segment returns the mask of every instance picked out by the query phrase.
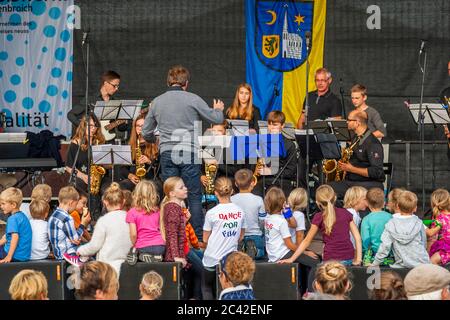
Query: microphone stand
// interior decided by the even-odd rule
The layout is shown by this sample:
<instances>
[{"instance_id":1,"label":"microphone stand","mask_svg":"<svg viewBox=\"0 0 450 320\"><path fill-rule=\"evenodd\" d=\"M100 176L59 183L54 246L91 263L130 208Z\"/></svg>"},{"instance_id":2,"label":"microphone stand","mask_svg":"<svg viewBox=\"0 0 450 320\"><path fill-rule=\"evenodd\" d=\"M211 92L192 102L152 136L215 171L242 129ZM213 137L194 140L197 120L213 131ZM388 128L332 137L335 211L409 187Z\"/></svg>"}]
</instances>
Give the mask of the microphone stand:
<instances>
[{"instance_id":1,"label":"microphone stand","mask_svg":"<svg viewBox=\"0 0 450 320\"><path fill-rule=\"evenodd\" d=\"M306 86L305 107L305 111L304 115L305 115L306 139L306 171L305 169L306 175L307 200L306 215L309 221L310 211L310 186L309 181L310 159L309 152L310 148L309 137L309 125L308 121L309 105L309 92L308 88L309 74L309 61L308 57L310 48L310 43L307 38L306 53Z\"/></svg>"},{"instance_id":2,"label":"microphone stand","mask_svg":"<svg viewBox=\"0 0 450 320\"><path fill-rule=\"evenodd\" d=\"M424 90L425 79L427 59L427 52L423 47L424 57L423 67L421 66L420 61L422 50L419 54L419 66L421 70L422 74L421 90L418 120L418 130L420 135L421 153L421 162L422 168L421 172L422 188L422 212L425 212L425 156L424 143L425 137L424 132L425 126L424 128L425 111L422 111L423 100Z\"/></svg>"}]
</instances>

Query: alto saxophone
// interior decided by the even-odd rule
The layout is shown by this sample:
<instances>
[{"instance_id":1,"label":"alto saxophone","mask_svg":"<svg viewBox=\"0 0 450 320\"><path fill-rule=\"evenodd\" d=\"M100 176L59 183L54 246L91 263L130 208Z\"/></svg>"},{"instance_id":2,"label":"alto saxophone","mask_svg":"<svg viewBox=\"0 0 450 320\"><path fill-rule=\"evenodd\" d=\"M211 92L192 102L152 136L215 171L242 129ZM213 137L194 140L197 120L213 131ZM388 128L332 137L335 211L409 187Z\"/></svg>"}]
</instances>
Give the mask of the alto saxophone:
<instances>
[{"instance_id":1,"label":"alto saxophone","mask_svg":"<svg viewBox=\"0 0 450 320\"><path fill-rule=\"evenodd\" d=\"M326 176L326 182L337 181L344 181L346 174L346 172L341 170L338 165L338 161L334 159L327 159L323 160L322 169ZM356 146L360 140L360 136L352 145L348 147L343 149L340 162L344 163L348 163L353 153L353 151Z\"/></svg>"},{"instance_id":2,"label":"alto saxophone","mask_svg":"<svg viewBox=\"0 0 450 320\"><path fill-rule=\"evenodd\" d=\"M253 175L253 180L255 185L256 185L258 181L258 177L260 176L260 172L259 171L264 168L265 164L263 158L257 158L257 161Z\"/></svg>"},{"instance_id":3,"label":"alto saxophone","mask_svg":"<svg viewBox=\"0 0 450 320\"><path fill-rule=\"evenodd\" d=\"M137 146L135 152L136 170L136 176L142 179L146 174L145 164L141 164L139 163L139 159L142 155L141 149L140 146L140 135L138 135L137 140Z\"/></svg>"},{"instance_id":4,"label":"alto saxophone","mask_svg":"<svg viewBox=\"0 0 450 320\"><path fill-rule=\"evenodd\" d=\"M91 163L90 170L91 181L90 188L90 193L93 195L98 195L100 191L101 183L103 177L106 173L106 169L102 166ZM97 141L97 146L98 144L98 139Z\"/></svg>"},{"instance_id":5,"label":"alto saxophone","mask_svg":"<svg viewBox=\"0 0 450 320\"><path fill-rule=\"evenodd\" d=\"M214 183L217 172L217 165L212 163L205 163L205 174L207 179L207 183L205 187L205 190L206 194L213 194L214 192Z\"/></svg>"}]
</instances>

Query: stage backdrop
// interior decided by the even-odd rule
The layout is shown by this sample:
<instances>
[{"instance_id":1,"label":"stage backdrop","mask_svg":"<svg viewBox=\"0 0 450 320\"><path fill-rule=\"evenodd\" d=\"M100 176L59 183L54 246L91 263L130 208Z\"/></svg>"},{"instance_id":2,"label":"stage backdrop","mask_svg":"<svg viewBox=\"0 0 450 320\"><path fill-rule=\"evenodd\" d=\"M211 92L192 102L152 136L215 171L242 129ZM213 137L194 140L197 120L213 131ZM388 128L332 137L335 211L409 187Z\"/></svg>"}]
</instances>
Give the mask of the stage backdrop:
<instances>
[{"instance_id":1,"label":"stage backdrop","mask_svg":"<svg viewBox=\"0 0 450 320\"><path fill-rule=\"evenodd\" d=\"M296 123L302 110L306 92L306 60L308 59L310 65L309 74L309 91L315 90L314 71L323 66L325 28L326 6L326 1L281 1L247 0L245 9L246 21L246 75L247 81L253 88L253 103L260 108L263 118L272 110L282 110L285 114L288 122ZM311 38L311 49L307 57L306 33L310 33Z\"/></svg>"},{"instance_id":2,"label":"stage backdrop","mask_svg":"<svg viewBox=\"0 0 450 320\"><path fill-rule=\"evenodd\" d=\"M73 0L61 1L30 1L26 0L13 2L0 0L0 110L6 113L6 124L8 132L14 132L50 130L56 134L62 134L70 138L70 129L66 115L71 108L72 84L73 46L72 31L67 23L68 17L67 8L73 4Z\"/></svg>"}]
</instances>

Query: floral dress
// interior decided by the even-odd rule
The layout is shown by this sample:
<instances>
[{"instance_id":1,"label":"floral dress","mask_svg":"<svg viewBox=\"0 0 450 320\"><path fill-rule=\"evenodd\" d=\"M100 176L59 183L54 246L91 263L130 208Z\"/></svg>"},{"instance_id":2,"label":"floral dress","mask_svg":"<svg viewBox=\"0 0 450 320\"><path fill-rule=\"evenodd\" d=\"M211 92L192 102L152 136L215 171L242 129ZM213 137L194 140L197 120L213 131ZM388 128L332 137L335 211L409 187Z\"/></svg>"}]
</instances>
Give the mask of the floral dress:
<instances>
[{"instance_id":1,"label":"floral dress","mask_svg":"<svg viewBox=\"0 0 450 320\"><path fill-rule=\"evenodd\" d=\"M441 264L444 265L450 262L450 213L440 212L436 219L441 225L441 228L438 234L438 238L432 245L430 249L430 256L431 256L438 251L441 258ZM437 226L434 223L433 227Z\"/></svg>"}]
</instances>

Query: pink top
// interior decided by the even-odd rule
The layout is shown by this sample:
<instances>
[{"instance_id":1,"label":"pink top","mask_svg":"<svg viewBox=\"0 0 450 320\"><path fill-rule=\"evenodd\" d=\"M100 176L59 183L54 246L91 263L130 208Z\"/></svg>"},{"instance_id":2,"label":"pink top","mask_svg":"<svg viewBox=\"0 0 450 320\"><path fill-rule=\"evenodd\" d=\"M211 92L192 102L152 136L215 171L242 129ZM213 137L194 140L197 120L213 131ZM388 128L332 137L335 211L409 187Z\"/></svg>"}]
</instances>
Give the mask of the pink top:
<instances>
[{"instance_id":1,"label":"pink top","mask_svg":"<svg viewBox=\"0 0 450 320\"><path fill-rule=\"evenodd\" d=\"M144 210L140 210L135 208L131 208L127 213L126 220L127 223L132 223L136 225L137 235L137 239L134 247L138 249L150 246L165 245L165 241L163 239L161 235L160 228L160 211L154 211L147 215Z\"/></svg>"}]
</instances>

